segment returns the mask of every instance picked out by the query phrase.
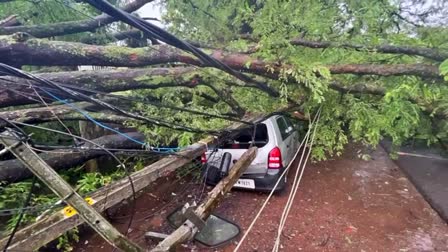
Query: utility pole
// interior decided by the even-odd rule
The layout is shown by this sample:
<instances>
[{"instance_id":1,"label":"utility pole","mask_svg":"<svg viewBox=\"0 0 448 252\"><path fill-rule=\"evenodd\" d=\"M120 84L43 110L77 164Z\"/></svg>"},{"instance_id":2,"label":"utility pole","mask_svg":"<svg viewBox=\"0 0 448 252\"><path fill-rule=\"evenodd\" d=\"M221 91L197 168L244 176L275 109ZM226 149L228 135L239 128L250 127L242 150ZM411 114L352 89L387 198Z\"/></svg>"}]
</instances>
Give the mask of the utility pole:
<instances>
[{"instance_id":1,"label":"utility pole","mask_svg":"<svg viewBox=\"0 0 448 252\"><path fill-rule=\"evenodd\" d=\"M130 241L117 230L99 213L91 206L61 177L36 154L30 147L28 143L21 141L19 135L8 129L0 133L0 143L4 145L6 149L10 151L19 160L28 168L47 186L58 196L64 201L75 209L82 218L98 233L113 246L127 252L141 252L145 250Z\"/></svg>"}]
</instances>

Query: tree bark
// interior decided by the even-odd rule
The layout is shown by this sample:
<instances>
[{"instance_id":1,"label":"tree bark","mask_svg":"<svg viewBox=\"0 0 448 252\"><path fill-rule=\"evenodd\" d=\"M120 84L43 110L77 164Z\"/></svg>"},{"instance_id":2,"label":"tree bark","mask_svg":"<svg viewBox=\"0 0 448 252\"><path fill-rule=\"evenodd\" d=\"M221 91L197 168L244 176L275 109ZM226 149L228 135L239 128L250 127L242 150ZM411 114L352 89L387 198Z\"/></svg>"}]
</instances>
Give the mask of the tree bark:
<instances>
[{"instance_id":1,"label":"tree bark","mask_svg":"<svg viewBox=\"0 0 448 252\"><path fill-rule=\"evenodd\" d=\"M90 143L86 143L85 148L95 148L93 149L79 152L73 151L68 151L62 154L58 150L58 153L44 153L38 155L55 170L67 169L81 164L88 160L107 154L104 150L98 150L98 147ZM14 159L0 162L0 181L4 181L10 183L16 182L30 177L33 174L18 160ZM140 145L120 135L108 135L92 140L94 142L106 148L135 149L141 149ZM144 136L140 133L132 132L134 133L128 133L129 136L140 141L144 141Z\"/></svg>"},{"instance_id":2,"label":"tree bark","mask_svg":"<svg viewBox=\"0 0 448 252\"><path fill-rule=\"evenodd\" d=\"M311 41L299 38L297 38L290 41L291 44L301 46L312 48L337 48L354 49L360 51L367 51L383 53L394 54L401 54L413 56L414 55L423 57L437 61L443 61L448 58L448 51L442 51L435 48L416 47L408 46L404 46L386 45L388 44L373 46L366 46L357 44L345 43L339 43L327 41Z\"/></svg>"},{"instance_id":3,"label":"tree bark","mask_svg":"<svg viewBox=\"0 0 448 252\"><path fill-rule=\"evenodd\" d=\"M0 35L10 35L19 32L25 32L35 37L40 38L45 38L65 35L83 32L92 31L98 28L102 27L118 20L105 14L102 14L90 19L79 21L71 21L52 24L38 25L21 26L7 27L0 27ZM125 12L133 12L139 9L146 4L151 2L154 0L134 0L122 8Z\"/></svg>"},{"instance_id":4,"label":"tree bark","mask_svg":"<svg viewBox=\"0 0 448 252\"><path fill-rule=\"evenodd\" d=\"M437 66L425 64L396 64L390 65L384 64L380 65L370 64L342 64L338 65L332 65L328 66L332 74L344 74L367 75L390 76L412 75L424 77L437 78L441 77Z\"/></svg>"},{"instance_id":5,"label":"tree bark","mask_svg":"<svg viewBox=\"0 0 448 252\"><path fill-rule=\"evenodd\" d=\"M160 45L143 48L130 48L115 46L98 46L72 42L48 41L20 36L0 36L0 61L7 64L14 65L44 65L48 66L63 65L67 66L90 65L135 67L171 63L182 63L205 67L199 60L187 53L167 45ZM431 78L440 78L438 67L433 65L425 64L343 64L341 65L331 65L327 66L332 74L347 74L368 75L389 76L412 75ZM250 55L238 53L231 53L213 49L209 54L236 70L242 71L277 79L281 69L292 67L287 65L281 66L277 64L254 58ZM275 92L266 86L266 92Z\"/></svg>"},{"instance_id":6,"label":"tree bark","mask_svg":"<svg viewBox=\"0 0 448 252\"><path fill-rule=\"evenodd\" d=\"M88 119L78 112L74 110L70 107L65 105L59 105L55 106L43 107L8 111L0 112L0 117L7 119L11 121L33 124L56 121L57 117L62 120L79 121L87 121ZM119 116L102 112L90 112L89 115L96 120L107 123L111 123L122 124L126 121L131 119L123 116ZM75 103L76 106L84 110L95 107L91 104L84 102L79 103Z\"/></svg>"}]
</instances>

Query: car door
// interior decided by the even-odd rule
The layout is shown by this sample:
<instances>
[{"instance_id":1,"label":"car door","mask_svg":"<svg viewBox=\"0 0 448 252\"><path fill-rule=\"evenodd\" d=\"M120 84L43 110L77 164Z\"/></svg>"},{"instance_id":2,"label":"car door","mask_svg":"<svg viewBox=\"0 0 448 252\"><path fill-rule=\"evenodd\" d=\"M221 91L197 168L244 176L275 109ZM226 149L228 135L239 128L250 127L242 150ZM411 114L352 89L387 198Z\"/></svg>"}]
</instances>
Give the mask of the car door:
<instances>
[{"instance_id":1,"label":"car door","mask_svg":"<svg viewBox=\"0 0 448 252\"><path fill-rule=\"evenodd\" d=\"M285 167L288 165L292 158L292 150L294 149L291 143L292 135L291 137L292 130L293 132L292 128L288 127L288 125L284 117L280 116L276 118L276 122L280 135L279 144L278 144L281 151L282 155L283 166Z\"/></svg>"},{"instance_id":2,"label":"car door","mask_svg":"<svg viewBox=\"0 0 448 252\"><path fill-rule=\"evenodd\" d=\"M292 155L294 156L299 146L299 134L298 130L293 124L289 118L285 117L284 116L288 129L291 129L290 135L291 133L290 143L292 147L291 152L292 150Z\"/></svg>"}]
</instances>

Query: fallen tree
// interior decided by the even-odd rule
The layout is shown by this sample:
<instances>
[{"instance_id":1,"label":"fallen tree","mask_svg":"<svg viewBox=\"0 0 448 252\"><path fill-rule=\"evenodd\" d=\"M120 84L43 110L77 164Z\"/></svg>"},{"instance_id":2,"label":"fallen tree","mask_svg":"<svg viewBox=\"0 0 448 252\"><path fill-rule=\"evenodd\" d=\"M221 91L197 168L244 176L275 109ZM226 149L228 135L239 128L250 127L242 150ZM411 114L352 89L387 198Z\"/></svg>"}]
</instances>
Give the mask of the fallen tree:
<instances>
[{"instance_id":1,"label":"fallen tree","mask_svg":"<svg viewBox=\"0 0 448 252\"><path fill-rule=\"evenodd\" d=\"M49 165L56 170L66 169L80 165L91 159L97 158L101 156L108 155L108 153L98 147L98 145L107 148L132 149L141 149L142 146L121 135L108 135L92 140L95 144L87 142L78 150L58 150L54 152L56 153L46 152L38 155ZM0 181L7 184L23 180L32 176L32 174L23 163L16 159L3 161L0 162ZM131 137L144 142L144 136L140 133L133 132L135 133L126 133Z\"/></svg>"}]
</instances>

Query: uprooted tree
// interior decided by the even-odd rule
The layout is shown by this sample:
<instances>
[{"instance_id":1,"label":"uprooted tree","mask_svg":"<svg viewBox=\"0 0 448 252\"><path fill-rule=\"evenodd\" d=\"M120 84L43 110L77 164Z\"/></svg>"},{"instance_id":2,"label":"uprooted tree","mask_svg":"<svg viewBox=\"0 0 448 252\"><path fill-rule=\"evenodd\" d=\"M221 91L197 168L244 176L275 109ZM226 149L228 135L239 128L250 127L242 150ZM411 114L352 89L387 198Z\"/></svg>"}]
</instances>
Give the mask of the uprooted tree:
<instances>
[{"instance_id":1,"label":"uprooted tree","mask_svg":"<svg viewBox=\"0 0 448 252\"><path fill-rule=\"evenodd\" d=\"M162 1L164 12L163 20L175 34L202 48L209 54L238 71L244 72L257 79L257 83L245 83L206 65L192 55L166 45L150 45L134 48L123 46L118 40L139 40L145 44L147 40L140 32L115 22L114 18L96 12L87 5L74 0L69 6L49 2L36 3L41 10L63 9L66 13L61 16L62 23L36 24L38 20L46 20L52 15L35 10L36 16L23 12L23 7L33 8L34 4L8 1L0 14L6 18L13 15L24 25L0 27L0 61L24 69L39 70L39 75L65 85L105 92L129 91L121 95L212 112L242 116L245 112L270 112L287 105L293 105L307 114L312 114L319 105L323 107L322 124L317 135L317 148L313 151L317 159L339 153L349 138L375 146L383 136L391 137L397 146L409 139L423 139L431 143L445 143L447 138L447 83L443 76L447 73L448 34L444 19L447 4L435 1L430 7L412 8L413 0L405 1L398 4L385 1L373 3L366 1L221 1L197 0L193 1ZM225 122L187 114L149 105L139 99L127 105L141 113L207 129L222 127ZM0 106L13 110L15 106L40 102L34 90L23 80L5 77L0 80ZM153 143L178 139L184 144L191 142L195 135L132 121L128 125L136 126L148 135ZM80 65L111 66L117 68L88 72L71 71ZM128 11L134 11L151 0L136 0L122 7ZM79 21L79 10L89 10L91 18ZM44 94L40 94L48 103L53 101ZM68 15L75 15L78 20L72 21Z\"/></svg>"}]
</instances>

